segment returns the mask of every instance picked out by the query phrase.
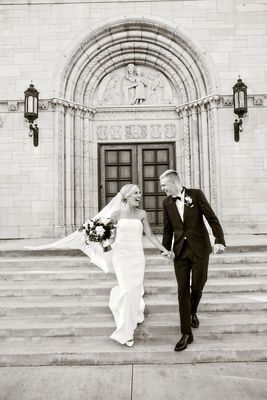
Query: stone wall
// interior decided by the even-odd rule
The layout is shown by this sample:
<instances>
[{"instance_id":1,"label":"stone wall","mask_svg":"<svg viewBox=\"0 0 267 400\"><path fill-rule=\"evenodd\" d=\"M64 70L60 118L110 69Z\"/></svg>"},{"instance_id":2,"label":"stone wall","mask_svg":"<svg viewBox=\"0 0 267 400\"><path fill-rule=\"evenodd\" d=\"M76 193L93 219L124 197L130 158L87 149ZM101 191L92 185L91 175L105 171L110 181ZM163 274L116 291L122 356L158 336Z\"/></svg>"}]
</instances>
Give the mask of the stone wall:
<instances>
[{"instance_id":1,"label":"stone wall","mask_svg":"<svg viewBox=\"0 0 267 400\"><path fill-rule=\"evenodd\" d=\"M55 235L56 193L58 184L55 169L57 155L55 134L54 111L48 101L57 96L58 75L72 49L79 46L84 36L92 30L113 20L118 20L133 16L166 22L174 28L183 29L207 50L204 55L215 64L218 81L217 94L230 100L233 86L239 74L247 85L250 97L248 115L244 121L244 130L238 143L234 143L233 132L234 115L232 105L221 104L218 113L218 146L216 155L221 169L217 170L220 189L221 217L226 233L267 233L267 209L266 205L267 185L267 138L266 134L267 118L266 108L267 104L266 74L267 56L266 0L226 0L222 1L208 0L166 2L162 1L114 1L106 2L70 1L34 0L29 4L22 0L5 0L0 6L0 38L2 45L0 49L0 166L0 237L42 237ZM40 144L36 149L28 135L28 127L23 118L23 94L32 79L40 93L41 103L38 124L40 128Z\"/></svg>"}]
</instances>

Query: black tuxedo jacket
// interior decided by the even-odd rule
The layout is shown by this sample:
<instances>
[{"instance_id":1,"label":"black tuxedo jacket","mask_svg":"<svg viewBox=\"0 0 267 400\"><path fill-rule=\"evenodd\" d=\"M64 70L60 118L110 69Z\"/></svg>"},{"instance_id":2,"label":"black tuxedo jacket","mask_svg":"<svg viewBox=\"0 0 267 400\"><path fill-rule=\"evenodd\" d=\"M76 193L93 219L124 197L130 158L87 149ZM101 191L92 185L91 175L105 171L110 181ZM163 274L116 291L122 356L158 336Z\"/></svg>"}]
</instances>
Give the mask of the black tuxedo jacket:
<instances>
[{"instance_id":1,"label":"black tuxedo jacket","mask_svg":"<svg viewBox=\"0 0 267 400\"><path fill-rule=\"evenodd\" d=\"M203 216L206 218L212 230L216 243L225 245L223 230L218 219L215 214L202 191L197 189L189 189L185 188L185 198L189 196L193 200L186 203L186 199L185 199L183 220L181 218L176 205L171 196L166 197L163 201L163 221L164 225L162 245L170 251L172 244L173 237L174 235L173 249L176 258L178 258L185 238L187 239L188 243L192 250L197 256L202 258L208 254L210 254L212 250L208 232L204 223Z\"/></svg>"}]
</instances>

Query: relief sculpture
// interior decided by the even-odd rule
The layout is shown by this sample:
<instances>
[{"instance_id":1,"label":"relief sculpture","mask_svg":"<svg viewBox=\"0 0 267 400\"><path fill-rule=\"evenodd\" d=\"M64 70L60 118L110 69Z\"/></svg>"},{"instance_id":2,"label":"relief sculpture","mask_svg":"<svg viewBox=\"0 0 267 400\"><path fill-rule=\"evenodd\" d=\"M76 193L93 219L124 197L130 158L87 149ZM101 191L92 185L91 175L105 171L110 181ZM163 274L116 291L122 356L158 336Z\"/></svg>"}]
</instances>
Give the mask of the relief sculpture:
<instances>
[{"instance_id":1,"label":"relief sculpture","mask_svg":"<svg viewBox=\"0 0 267 400\"><path fill-rule=\"evenodd\" d=\"M172 88L166 76L162 73L149 67L143 66L137 66L130 62L126 67L120 68L104 77L97 88L94 100L94 105L104 106L121 105L143 105L174 104L175 101Z\"/></svg>"}]
</instances>

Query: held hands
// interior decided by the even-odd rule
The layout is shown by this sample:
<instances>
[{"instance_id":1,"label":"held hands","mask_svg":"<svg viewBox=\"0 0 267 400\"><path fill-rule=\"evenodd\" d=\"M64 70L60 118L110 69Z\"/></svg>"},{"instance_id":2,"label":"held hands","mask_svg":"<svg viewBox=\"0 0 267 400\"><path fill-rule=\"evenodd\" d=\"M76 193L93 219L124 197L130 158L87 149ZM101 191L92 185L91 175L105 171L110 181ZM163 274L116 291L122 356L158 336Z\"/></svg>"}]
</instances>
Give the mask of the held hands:
<instances>
[{"instance_id":1,"label":"held hands","mask_svg":"<svg viewBox=\"0 0 267 400\"><path fill-rule=\"evenodd\" d=\"M225 252L225 246L221 244L215 244L214 247L214 254L221 254Z\"/></svg>"},{"instance_id":2,"label":"held hands","mask_svg":"<svg viewBox=\"0 0 267 400\"><path fill-rule=\"evenodd\" d=\"M165 259L169 261L173 260L175 256L173 252L171 251L169 251L165 249L165 250L161 252L161 254Z\"/></svg>"}]
</instances>

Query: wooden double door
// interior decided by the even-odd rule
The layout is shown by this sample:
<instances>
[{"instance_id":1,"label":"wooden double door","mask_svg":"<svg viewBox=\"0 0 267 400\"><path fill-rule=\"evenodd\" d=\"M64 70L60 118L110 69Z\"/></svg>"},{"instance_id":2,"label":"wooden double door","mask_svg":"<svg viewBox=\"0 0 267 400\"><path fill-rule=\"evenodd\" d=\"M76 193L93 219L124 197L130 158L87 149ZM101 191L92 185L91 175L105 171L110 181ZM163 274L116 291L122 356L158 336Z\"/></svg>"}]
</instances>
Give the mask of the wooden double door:
<instances>
[{"instance_id":1,"label":"wooden double door","mask_svg":"<svg viewBox=\"0 0 267 400\"><path fill-rule=\"evenodd\" d=\"M130 183L137 184L142 192L141 207L147 211L149 222L156 232L156 228L162 226L162 203L165 193L161 191L159 180L159 176L166 170L170 168L174 168L174 143L150 143L148 144L133 144L99 145L99 209L103 208L117 193L123 185Z\"/></svg>"}]
</instances>

